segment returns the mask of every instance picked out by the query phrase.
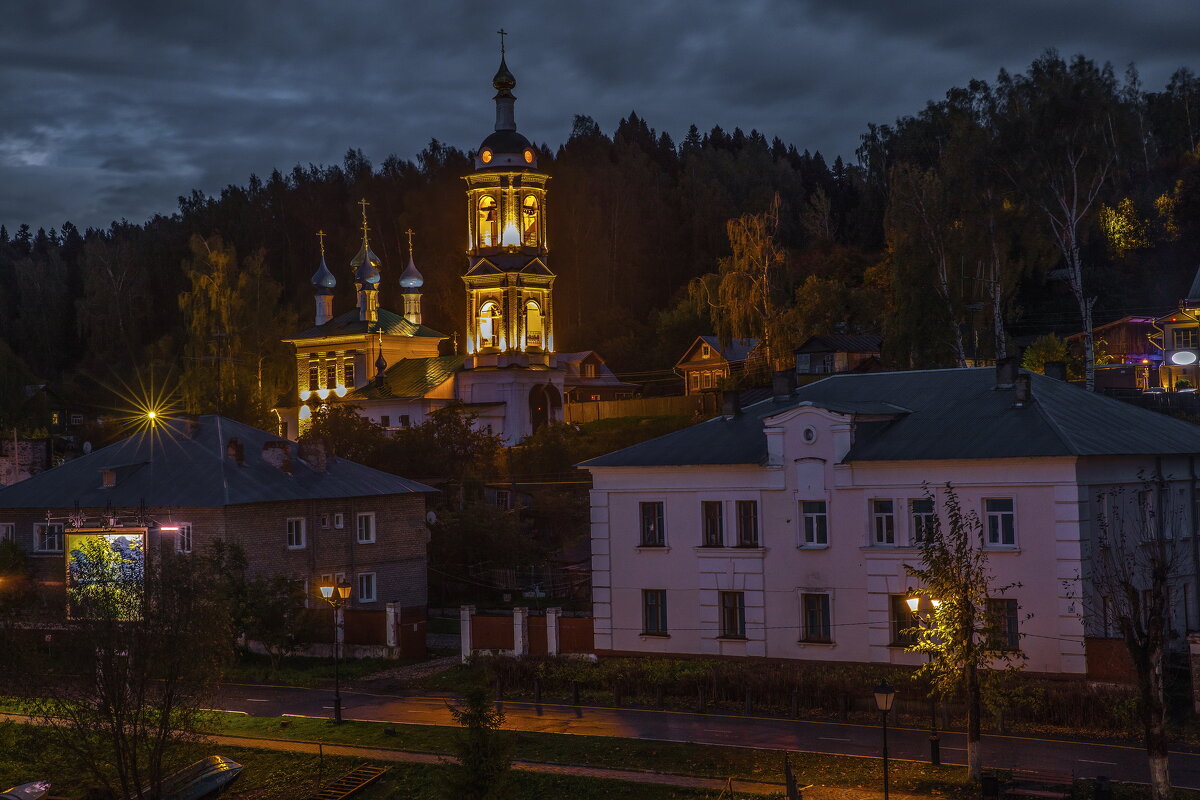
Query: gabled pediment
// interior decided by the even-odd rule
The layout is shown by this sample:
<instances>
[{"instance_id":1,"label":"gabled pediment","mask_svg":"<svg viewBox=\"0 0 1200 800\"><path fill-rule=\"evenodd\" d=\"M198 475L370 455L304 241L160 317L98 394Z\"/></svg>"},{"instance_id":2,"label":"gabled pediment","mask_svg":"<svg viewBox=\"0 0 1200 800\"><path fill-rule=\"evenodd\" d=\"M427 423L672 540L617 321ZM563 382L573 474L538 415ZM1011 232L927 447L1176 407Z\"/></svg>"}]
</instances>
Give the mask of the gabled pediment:
<instances>
[{"instance_id":1,"label":"gabled pediment","mask_svg":"<svg viewBox=\"0 0 1200 800\"><path fill-rule=\"evenodd\" d=\"M470 277L500 274L502 271L497 266L484 257L475 263L464 277Z\"/></svg>"},{"instance_id":2,"label":"gabled pediment","mask_svg":"<svg viewBox=\"0 0 1200 800\"><path fill-rule=\"evenodd\" d=\"M540 258L534 258L521 269L521 273L526 274L541 275L553 277L555 275Z\"/></svg>"}]
</instances>

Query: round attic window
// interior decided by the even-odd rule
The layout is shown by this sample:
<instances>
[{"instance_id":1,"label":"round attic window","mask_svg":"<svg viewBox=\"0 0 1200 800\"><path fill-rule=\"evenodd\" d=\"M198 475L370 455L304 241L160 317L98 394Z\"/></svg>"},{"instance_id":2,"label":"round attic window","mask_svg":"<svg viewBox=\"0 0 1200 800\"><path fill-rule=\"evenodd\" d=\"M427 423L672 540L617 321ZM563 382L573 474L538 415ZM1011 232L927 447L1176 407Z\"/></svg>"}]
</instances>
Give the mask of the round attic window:
<instances>
[{"instance_id":1,"label":"round attic window","mask_svg":"<svg viewBox=\"0 0 1200 800\"><path fill-rule=\"evenodd\" d=\"M525 162L532 165L534 158L534 152L530 149L525 149L523 154Z\"/></svg>"},{"instance_id":2,"label":"round attic window","mask_svg":"<svg viewBox=\"0 0 1200 800\"><path fill-rule=\"evenodd\" d=\"M812 426L804 427L803 434L803 440L808 444L812 444L817 438L816 430Z\"/></svg>"},{"instance_id":3,"label":"round attic window","mask_svg":"<svg viewBox=\"0 0 1200 800\"><path fill-rule=\"evenodd\" d=\"M480 154L480 159L485 165L491 162L493 158L493 152L489 149L483 149Z\"/></svg>"}]
</instances>

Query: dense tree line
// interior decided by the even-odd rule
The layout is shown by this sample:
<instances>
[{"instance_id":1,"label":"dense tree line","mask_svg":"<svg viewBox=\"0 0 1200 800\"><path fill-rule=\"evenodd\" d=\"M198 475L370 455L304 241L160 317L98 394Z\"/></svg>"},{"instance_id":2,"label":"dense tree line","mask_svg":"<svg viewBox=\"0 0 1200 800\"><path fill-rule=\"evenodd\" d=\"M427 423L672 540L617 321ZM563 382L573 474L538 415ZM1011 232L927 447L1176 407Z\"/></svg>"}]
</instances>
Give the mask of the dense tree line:
<instances>
[{"instance_id":1,"label":"dense tree line","mask_svg":"<svg viewBox=\"0 0 1200 800\"><path fill-rule=\"evenodd\" d=\"M734 237L735 230L769 232L772 257L753 299L771 315L773 350L782 353L803 336L837 327L883 332L888 356L900 366L947 366L1012 350L1010 339L1055 330L1065 333L1127 313L1169 309L1185 290L1200 253L1200 79L1181 68L1161 91L1146 91L1135 72L1048 52L1021 74L1000 73L994 82L974 81L894 124L868 126L855 165L825 158L756 131L690 130L678 144L632 112L609 136L590 117L577 117L569 139L555 149L541 145L540 164L553 175L548 215L559 349L597 349L620 371L667 370L697 332L757 330L742 310L699 301L698 286L716 287L762 243ZM196 192L180 198L178 211L137 225L123 221L104 228L0 231L0 374L54 380L63 392L95 397L94 386L151 370L179 382L190 410L221 410L256 422L293 379L275 342L305 325L312 311L308 280L319 260L316 230L325 230L329 264L339 279L337 308L353 306L350 258L359 248L359 198L368 199L372 247L384 260L383 306L400 308L398 277L406 258L405 229L416 231L415 257L426 278L424 308L427 325L461 338L465 226L461 177L472 169L470 154L433 140L413 161L391 156L377 166L352 149L340 165L308 165L225 188L215 197ZM0 391L0 425L23 424L21 395L8 380Z\"/></svg>"}]
</instances>

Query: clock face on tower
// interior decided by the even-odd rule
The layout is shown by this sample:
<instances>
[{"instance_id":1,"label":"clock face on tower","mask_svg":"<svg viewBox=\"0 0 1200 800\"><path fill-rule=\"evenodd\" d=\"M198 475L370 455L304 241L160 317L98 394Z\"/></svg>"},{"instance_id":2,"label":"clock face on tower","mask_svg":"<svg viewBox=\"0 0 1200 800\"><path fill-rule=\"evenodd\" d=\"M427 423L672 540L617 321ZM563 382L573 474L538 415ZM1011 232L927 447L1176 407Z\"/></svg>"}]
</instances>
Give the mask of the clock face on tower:
<instances>
[{"instance_id":1,"label":"clock face on tower","mask_svg":"<svg viewBox=\"0 0 1200 800\"><path fill-rule=\"evenodd\" d=\"M526 163L532 164L534 158L534 154L532 150L527 148L524 152L524 159Z\"/></svg>"},{"instance_id":2,"label":"clock face on tower","mask_svg":"<svg viewBox=\"0 0 1200 800\"><path fill-rule=\"evenodd\" d=\"M483 149L480 154L480 159L485 165L491 162L493 158L493 152L489 149Z\"/></svg>"}]
</instances>

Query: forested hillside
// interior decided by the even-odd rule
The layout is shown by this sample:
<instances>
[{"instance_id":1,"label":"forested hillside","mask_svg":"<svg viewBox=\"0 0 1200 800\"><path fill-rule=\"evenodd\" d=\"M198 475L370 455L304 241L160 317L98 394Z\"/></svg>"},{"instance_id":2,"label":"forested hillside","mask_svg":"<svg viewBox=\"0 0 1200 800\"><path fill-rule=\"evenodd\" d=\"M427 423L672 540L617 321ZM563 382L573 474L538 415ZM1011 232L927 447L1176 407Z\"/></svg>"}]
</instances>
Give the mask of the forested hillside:
<instances>
[{"instance_id":1,"label":"forested hillside","mask_svg":"<svg viewBox=\"0 0 1200 800\"><path fill-rule=\"evenodd\" d=\"M1181 68L1164 88L1146 89L1132 72L1048 52L1024 72L949 90L944 99L891 124L868 126L854 164L832 161L758 131L692 130L678 143L633 112L610 135L582 116L565 144L541 144L540 166L551 174L547 212L559 350L598 349L618 372L663 377L693 335L710 330L760 336L768 326L781 346L838 325L883 332L888 356L899 365L946 366L1011 345L1011 336L1079 330L1091 300L1097 324L1127 313L1168 310L1186 290L1200 256L1200 80ZM287 350L277 341L308 322L313 311L308 281L319 261L317 230L325 230L327 261L339 279L337 308L353 305L349 260L359 247L359 198L367 198L373 248L384 259L381 305L398 309L407 228L415 230L415 258L425 277L425 323L448 334L463 331L462 275L466 229L463 175L472 169L470 154L434 141L413 161L392 156L376 165L352 148L341 165L309 165L228 187L212 198L195 191L180 198L178 211L140 224L122 221L104 230L0 230L0 426L39 424L23 417L19 383L36 378L53 381L61 392L100 399L95 387L156 376L177 383L191 411L222 410L258 423L292 378ZM771 317L745 317L706 303L704 289L732 269L728 221L769 211L779 196L775 259L764 267Z\"/></svg>"}]
</instances>

